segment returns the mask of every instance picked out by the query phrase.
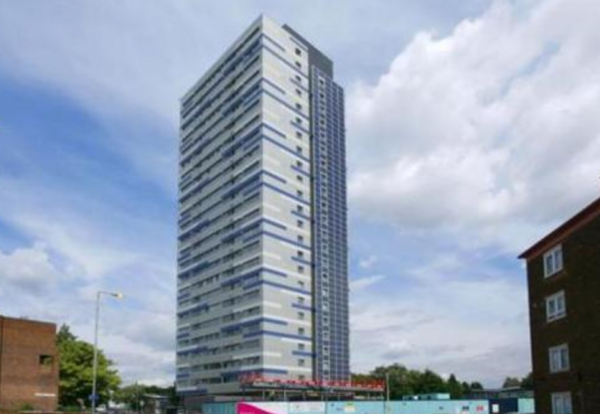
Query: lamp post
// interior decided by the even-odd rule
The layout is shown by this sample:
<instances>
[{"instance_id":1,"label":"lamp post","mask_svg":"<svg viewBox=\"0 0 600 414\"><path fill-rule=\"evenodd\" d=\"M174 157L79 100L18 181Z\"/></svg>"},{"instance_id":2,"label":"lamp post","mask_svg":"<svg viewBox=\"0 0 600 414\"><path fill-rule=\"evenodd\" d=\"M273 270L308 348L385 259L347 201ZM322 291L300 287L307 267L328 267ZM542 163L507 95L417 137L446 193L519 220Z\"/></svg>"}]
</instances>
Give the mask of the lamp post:
<instances>
[{"instance_id":1,"label":"lamp post","mask_svg":"<svg viewBox=\"0 0 600 414\"><path fill-rule=\"evenodd\" d=\"M122 299L123 297L122 293L117 292L97 291L96 300L95 323L94 344L93 367L93 379L91 401L92 399L92 414L96 414L97 394L97 382L98 348L98 334L99 320L100 308L101 296L104 295L118 299Z\"/></svg>"}]
</instances>

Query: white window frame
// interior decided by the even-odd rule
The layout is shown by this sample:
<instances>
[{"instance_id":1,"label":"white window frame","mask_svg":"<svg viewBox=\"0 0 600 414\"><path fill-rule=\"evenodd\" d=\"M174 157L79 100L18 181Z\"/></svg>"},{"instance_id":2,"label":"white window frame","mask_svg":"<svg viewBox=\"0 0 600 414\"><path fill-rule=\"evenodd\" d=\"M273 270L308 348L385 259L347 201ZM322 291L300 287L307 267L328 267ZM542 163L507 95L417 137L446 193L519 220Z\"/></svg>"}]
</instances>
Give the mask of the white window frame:
<instances>
[{"instance_id":1,"label":"white window frame","mask_svg":"<svg viewBox=\"0 0 600 414\"><path fill-rule=\"evenodd\" d=\"M573 414L571 392L562 392L560 393L552 393L551 396L552 414Z\"/></svg>"},{"instance_id":2,"label":"white window frame","mask_svg":"<svg viewBox=\"0 0 600 414\"><path fill-rule=\"evenodd\" d=\"M544 271L545 279L559 272L564 269L564 264L563 255L562 244L559 244L551 249L543 255L544 267Z\"/></svg>"},{"instance_id":3,"label":"white window frame","mask_svg":"<svg viewBox=\"0 0 600 414\"><path fill-rule=\"evenodd\" d=\"M547 322L552 322L563 318L567 316L567 311L565 291L563 290L557 293L550 296L546 297L546 310Z\"/></svg>"},{"instance_id":4,"label":"white window frame","mask_svg":"<svg viewBox=\"0 0 600 414\"><path fill-rule=\"evenodd\" d=\"M565 372L570 370L570 360L569 349L568 344L562 344L557 346L551 347L548 352L549 358L550 373L558 373Z\"/></svg>"}]
</instances>

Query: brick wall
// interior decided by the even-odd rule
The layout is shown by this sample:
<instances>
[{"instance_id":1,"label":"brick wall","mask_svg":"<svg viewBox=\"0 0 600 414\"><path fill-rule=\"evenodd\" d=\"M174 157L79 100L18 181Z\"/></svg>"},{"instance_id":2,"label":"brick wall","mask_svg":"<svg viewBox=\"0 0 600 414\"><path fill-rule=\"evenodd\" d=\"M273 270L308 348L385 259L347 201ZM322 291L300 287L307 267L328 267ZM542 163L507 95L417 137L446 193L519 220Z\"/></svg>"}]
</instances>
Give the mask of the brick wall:
<instances>
[{"instance_id":1,"label":"brick wall","mask_svg":"<svg viewBox=\"0 0 600 414\"><path fill-rule=\"evenodd\" d=\"M528 274L534 379L536 390L536 414L552 414L550 394L554 392L570 391L572 395L574 414L600 414L600 409L600 215L562 241L564 267L564 271L544 279L543 254L528 261ZM570 368L569 372L550 374L548 348L568 342L570 358ZM545 298L561 290L565 290L567 316L563 319L548 323L546 319L546 309Z\"/></svg>"},{"instance_id":2,"label":"brick wall","mask_svg":"<svg viewBox=\"0 0 600 414\"><path fill-rule=\"evenodd\" d=\"M58 379L59 369L56 345L56 326L52 324L19 319L8 318L0 316L0 408L7 410L18 410L27 404L37 410L48 411L56 411L58 398Z\"/></svg>"}]
</instances>

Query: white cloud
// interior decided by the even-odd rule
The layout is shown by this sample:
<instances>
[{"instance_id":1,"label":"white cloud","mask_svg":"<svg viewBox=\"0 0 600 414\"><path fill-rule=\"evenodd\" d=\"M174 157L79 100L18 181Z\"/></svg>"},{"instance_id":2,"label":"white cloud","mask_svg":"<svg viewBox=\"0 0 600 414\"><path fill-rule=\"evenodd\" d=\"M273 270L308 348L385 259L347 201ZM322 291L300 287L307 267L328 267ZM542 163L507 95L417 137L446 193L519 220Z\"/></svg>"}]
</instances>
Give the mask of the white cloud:
<instances>
[{"instance_id":1,"label":"white cloud","mask_svg":"<svg viewBox=\"0 0 600 414\"><path fill-rule=\"evenodd\" d=\"M464 380L479 380L490 386L498 386L504 376L524 376L530 371L530 359L528 335L527 301L524 280L517 282L511 281L507 274L469 259L466 255L453 261L444 256L436 263L415 268L406 268L395 276L396 289L352 290L351 302L352 370L358 372L370 371L374 366L395 363L418 369L430 368L437 372L454 373ZM387 286L393 286L389 279Z\"/></svg>"},{"instance_id":2,"label":"white cloud","mask_svg":"<svg viewBox=\"0 0 600 414\"><path fill-rule=\"evenodd\" d=\"M449 36L440 37L431 32L420 32L396 58L385 75L374 85L360 84L355 86L349 98L349 125L352 174L349 185L351 204L362 216L393 222L405 230L459 230L475 240L486 239L509 245L511 249L519 249L537 234L577 210L598 193L598 174L600 170L600 118L596 115L600 102L600 57L595 51L600 41L600 32L597 28L600 11L591 0L551 0L528 2L528 7L505 1L498 1L481 17L461 22ZM577 20L577 31L566 24Z\"/></svg>"},{"instance_id":3,"label":"white cloud","mask_svg":"<svg viewBox=\"0 0 600 414\"><path fill-rule=\"evenodd\" d=\"M365 289L385 279L385 275L371 275L373 276L364 277L356 279L350 281L350 290L355 291Z\"/></svg>"},{"instance_id":4,"label":"white cloud","mask_svg":"<svg viewBox=\"0 0 600 414\"><path fill-rule=\"evenodd\" d=\"M52 262L49 254L42 244L38 243L28 248L18 248L11 252L7 253L0 251L0 296L9 288L18 288L26 292L40 292L54 284L60 276L58 271Z\"/></svg>"},{"instance_id":5,"label":"white cloud","mask_svg":"<svg viewBox=\"0 0 600 414\"><path fill-rule=\"evenodd\" d=\"M377 261L378 259L376 255L371 254L367 257L360 260L359 262L359 266L364 269L368 269L372 267Z\"/></svg>"}]
</instances>

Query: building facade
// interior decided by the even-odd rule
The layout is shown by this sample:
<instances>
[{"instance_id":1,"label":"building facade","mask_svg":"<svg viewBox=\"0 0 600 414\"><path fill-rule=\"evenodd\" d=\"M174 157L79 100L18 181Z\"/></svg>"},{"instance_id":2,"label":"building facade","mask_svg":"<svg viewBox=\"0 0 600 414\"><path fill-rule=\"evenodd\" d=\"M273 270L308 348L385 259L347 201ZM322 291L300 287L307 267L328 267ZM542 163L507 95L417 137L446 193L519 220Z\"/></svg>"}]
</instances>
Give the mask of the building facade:
<instances>
[{"instance_id":1,"label":"building facade","mask_svg":"<svg viewBox=\"0 0 600 414\"><path fill-rule=\"evenodd\" d=\"M177 384L180 394L192 396L240 393L243 376L255 375L286 380L317 380L344 381L349 379L349 349L344 104L343 89L333 81L333 62L292 29L260 16L191 89L183 98L181 106L178 259Z\"/></svg>"},{"instance_id":2,"label":"building facade","mask_svg":"<svg viewBox=\"0 0 600 414\"><path fill-rule=\"evenodd\" d=\"M534 384L537 414L600 414L600 198L523 253L520 258L527 260Z\"/></svg>"},{"instance_id":3,"label":"building facade","mask_svg":"<svg viewBox=\"0 0 600 414\"><path fill-rule=\"evenodd\" d=\"M58 404L59 369L56 345L56 328L54 324L0 316L0 409L9 410L21 410L26 409L44 411L55 411Z\"/></svg>"}]
</instances>

